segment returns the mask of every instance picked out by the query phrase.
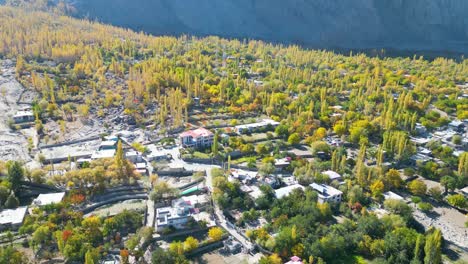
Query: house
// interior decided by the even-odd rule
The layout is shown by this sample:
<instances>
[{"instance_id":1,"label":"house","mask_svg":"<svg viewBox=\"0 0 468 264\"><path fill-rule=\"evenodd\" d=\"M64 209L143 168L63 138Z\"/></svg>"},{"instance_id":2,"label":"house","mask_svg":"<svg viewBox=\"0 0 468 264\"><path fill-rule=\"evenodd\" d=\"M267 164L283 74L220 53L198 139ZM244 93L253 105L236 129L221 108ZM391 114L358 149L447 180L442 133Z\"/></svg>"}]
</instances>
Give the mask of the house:
<instances>
[{"instance_id":1,"label":"house","mask_svg":"<svg viewBox=\"0 0 468 264\"><path fill-rule=\"evenodd\" d=\"M320 203L331 202L341 202L343 193L333 187L323 184L312 183L310 186L313 189L318 192L318 200Z\"/></svg>"},{"instance_id":2,"label":"house","mask_svg":"<svg viewBox=\"0 0 468 264\"><path fill-rule=\"evenodd\" d=\"M25 110L21 111L18 111L13 117L13 121L17 124L22 123L33 122L35 119L33 112L29 110Z\"/></svg>"},{"instance_id":3,"label":"house","mask_svg":"<svg viewBox=\"0 0 468 264\"><path fill-rule=\"evenodd\" d=\"M304 263L300 260L302 259L296 256L294 256L289 259L291 260L285 263L286 264L302 264Z\"/></svg>"},{"instance_id":4,"label":"house","mask_svg":"<svg viewBox=\"0 0 468 264\"><path fill-rule=\"evenodd\" d=\"M22 224L27 213L27 206L23 207L19 207L15 209L8 209L0 211L0 231L7 230L5 229L13 230L17 230Z\"/></svg>"},{"instance_id":5,"label":"house","mask_svg":"<svg viewBox=\"0 0 468 264\"><path fill-rule=\"evenodd\" d=\"M342 176L336 172L334 171L329 170L327 171L322 172L322 174L327 175L330 180L332 181L337 180L335 181L340 181L342 180Z\"/></svg>"},{"instance_id":6,"label":"house","mask_svg":"<svg viewBox=\"0 0 468 264\"><path fill-rule=\"evenodd\" d=\"M250 124L240 125L234 127L234 130L239 134L251 133L259 130L271 128L272 129L276 128L280 123L271 119L264 119L260 122Z\"/></svg>"},{"instance_id":7,"label":"house","mask_svg":"<svg viewBox=\"0 0 468 264\"><path fill-rule=\"evenodd\" d=\"M302 185L298 184L294 184L292 185L280 188L276 190L275 191L275 195L277 199L280 199L284 197L289 195L293 190L298 189L304 189L304 187Z\"/></svg>"},{"instance_id":8,"label":"house","mask_svg":"<svg viewBox=\"0 0 468 264\"><path fill-rule=\"evenodd\" d=\"M168 227L173 227L177 229L181 229L185 227L189 220L192 215L193 207L189 205L183 201L178 201L171 207L167 207L157 208L156 213L156 222L155 227L158 232Z\"/></svg>"},{"instance_id":9,"label":"house","mask_svg":"<svg viewBox=\"0 0 468 264\"><path fill-rule=\"evenodd\" d=\"M198 128L198 129L186 131L180 134L179 137L180 143L183 147L192 148L205 148L211 146L213 143L214 138L214 134L210 131L204 128Z\"/></svg>"},{"instance_id":10,"label":"house","mask_svg":"<svg viewBox=\"0 0 468 264\"><path fill-rule=\"evenodd\" d=\"M454 120L452 121L448 124L449 128L451 128L456 131L459 132L463 132L465 127L465 125L462 121L458 120Z\"/></svg>"},{"instance_id":11,"label":"house","mask_svg":"<svg viewBox=\"0 0 468 264\"><path fill-rule=\"evenodd\" d=\"M145 162L135 163L135 168L138 173L142 175L146 175L148 174L147 165Z\"/></svg>"},{"instance_id":12,"label":"house","mask_svg":"<svg viewBox=\"0 0 468 264\"><path fill-rule=\"evenodd\" d=\"M202 194L200 195L196 195L184 196L172 202L172 206L176 206L178 203L183 202L188 206L195 208L202 208L210 204L210 200L209 198L206 194Z\"/></svg>"},{"instance_id":13,"label":"house","mask_svg":"<svg viewBox=\"0 0 468 264\"><path fill-rule=\"evenodd\" d=\"M95 152L91 155L91 159L93 160L107 158L111 158L115 156L116 150L114 149L106 149L104 150L100 150Z\"/></svg>"},{"instance_id":14,"label":"house","mask_svg":"<svg viewBox=\"0 0 468 264\"><path fill-rule=\"evenodd\" d=\"M391 199L396 200L405 200L401 196L393 192L389 191L388 191L384 193L383 194L385 200Z\"/></svg>"},{"instance_id":15,"label":"house","mask_svg":"<svg viewBox=\"0 0 468 264\"><path fill-rule=\"evenodd\" d=\"M33 200L32 205L41 206L52 204L56 204L61 203L65 195L65 192L59 192L61 193L56 193L40 194L37 198Z\"/></svg>"},{"instance_id":16,"label":"house","mask_svg":"<svg viewBox=\"0 0 468 264\"><path fill-rule=\"evenodd\" d=\"M135 163L139 163L144 162L143 157L141 153L136 151L130 151L125 153L125 158L131 162L137 164Z\"/></svg>"},{"instance_id":17,"label":"house","mask_svg":"<svg viewBox=\"0 0 468 264\"><path fill-rule=\"evenodd\" d=\"M115 150L117 149L117 145L118 141L110 140L105 140L107 141L102 141L100 145L99 150Z\"/></svg>"},{"instance_id":18,"label":"house","mask_svg":"<svg viewBox=\"0 0 468 264\"><path fill-rule=\"evenodd\" d=\"M462 189L460 189L460 192L466 197L464 198L468 198L468 186L467 186Z\"/></svg>"},{"instance_id":19,"label":"house","mask_svg":"<svg viewBox=\"0 0 468 264\"><path fill-rule=\"evenodd\" d=\"M286 158L279 159L275 159L275 163L274 165L276 169L277 172L279 172L283 170L290 165L291 159L290 157L284 157Z\"/></svg>"}]
</instances>

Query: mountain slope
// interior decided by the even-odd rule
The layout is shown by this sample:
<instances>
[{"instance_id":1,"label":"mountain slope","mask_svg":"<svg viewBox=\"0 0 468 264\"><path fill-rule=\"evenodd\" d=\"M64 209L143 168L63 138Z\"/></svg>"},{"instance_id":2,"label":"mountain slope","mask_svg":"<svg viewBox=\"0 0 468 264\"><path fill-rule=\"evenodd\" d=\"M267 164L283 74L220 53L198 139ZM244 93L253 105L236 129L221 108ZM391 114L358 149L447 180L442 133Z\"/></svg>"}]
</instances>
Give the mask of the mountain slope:
<instances>
[{"instance_id":1,"label":"mountain slope","mask_svg":"<svg viewBox=\"0 0 468 264\"><path fill-rule=\"evenodd\" d=\"M218 35L226 37L253 38L274 41L300 44L313 47L373 48L377 47L424 50L447 50L468 53L468 0L354 0L296 0L292 1L276 0L144 0L137 1L121 0L77 0L73 3L76 7L80 16L85 16L105 22L155 34L175 34Z\"/></svg>"}]
</instances>

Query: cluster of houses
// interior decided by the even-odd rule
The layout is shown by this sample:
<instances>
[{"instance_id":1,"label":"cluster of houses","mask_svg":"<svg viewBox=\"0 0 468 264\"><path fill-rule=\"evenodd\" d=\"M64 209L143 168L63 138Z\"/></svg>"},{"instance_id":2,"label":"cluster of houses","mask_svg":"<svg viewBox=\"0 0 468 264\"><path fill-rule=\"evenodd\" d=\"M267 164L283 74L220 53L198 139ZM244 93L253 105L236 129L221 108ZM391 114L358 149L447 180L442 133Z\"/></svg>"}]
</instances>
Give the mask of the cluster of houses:
<instances>
[{"instance_id":1,"label":"cluster of houses","mask_svg":"<svg viewBox=\"0 0 468 264\"><path fill-rule=\"evenodd\" d=\"M414 165L418 162L423 163L423 164L429 161L433 161L437 163L442 163L442 161L438 159L433 157L432 151L426 148L426 144L433 140L439 141L443 146L448 146L453 149L453 155L458 156L463 152L468 150L468 120L461 121L459 120L452 120L447 126L439 128L436 132L428 133L424 126L420 124L416 124L416 131L417 135L409 138L417 147L417 153L410 158ZM453 143L454 136L459 136L461 140L460 144Z\"/></svg>"},{"instance_id":2,"label":"cluster of houses","mask_svg":"<svg viewBox=\"0 0 468 264\"><path fill-rule=\"evenodd\" d=\"M30 206L25 206L19 207L15 209L7 209L0 211L0 232L7 229L12 230L18 230L22 225L27 214L32 212L33 207L34 208L52 204L56 204L62 202L65 196L65 192L55 193L41 194L35 199L34 199Z\"/></svg>"}]
</instances>

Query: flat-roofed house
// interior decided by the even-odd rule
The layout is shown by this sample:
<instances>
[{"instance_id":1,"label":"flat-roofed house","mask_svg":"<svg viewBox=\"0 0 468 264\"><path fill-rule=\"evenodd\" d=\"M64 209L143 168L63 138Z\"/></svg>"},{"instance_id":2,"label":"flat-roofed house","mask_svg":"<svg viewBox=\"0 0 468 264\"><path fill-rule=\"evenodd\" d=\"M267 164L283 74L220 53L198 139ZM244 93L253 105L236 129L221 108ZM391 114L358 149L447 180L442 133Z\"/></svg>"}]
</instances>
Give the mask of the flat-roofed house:
<instances>
[{"instance_id":1,"label":"flat-roofed house","mask_svg":"<svg viewBox=\"0 0 468 264\"><path fill-rule=\"evenodd\" d=\"M61 203L65 195L65 192L59 192L61 193L56 193L40 194L37 198L33 200L32 205L42 206L52 204L56 204Z\"/></svg>"},{"instance_id":2,"label":"flat-roofed house","mask_svg":"<svg viewBox=\"0 0 468 264\"><path fill-rule=\"evenodd\" d=\"M343 193L337 189L333 187L323 184L312 183L310 186L313 189L318 192L318 201L321 203L329 202L327 203L333 202L337 203L341 202Z\"/></svg>"},{"instance_id":3,"label":"flat-roofed house","mask_svg":"<svg viewBox=\"0 0 468 264\"><path fill-rule=\"evenodd\" d=\"M22 224L27 213L27 206L23 207L19 207L15 209L8 209L0 211L0 231L2 231L8 229L13 231L18 229Z\"/></svg>"},{"instance_id":4,"label":"flat-roofed house","mask_svg":"<svg viewBox=\"0 0 468 264\"><path fill-rule=\"evenodd\" d=\"M35 119L34 115L32 111L26 110L28 111L18 111L13 117L13 121L18 124L21 123L33 122Z\"/></svg>"}]
</instances>

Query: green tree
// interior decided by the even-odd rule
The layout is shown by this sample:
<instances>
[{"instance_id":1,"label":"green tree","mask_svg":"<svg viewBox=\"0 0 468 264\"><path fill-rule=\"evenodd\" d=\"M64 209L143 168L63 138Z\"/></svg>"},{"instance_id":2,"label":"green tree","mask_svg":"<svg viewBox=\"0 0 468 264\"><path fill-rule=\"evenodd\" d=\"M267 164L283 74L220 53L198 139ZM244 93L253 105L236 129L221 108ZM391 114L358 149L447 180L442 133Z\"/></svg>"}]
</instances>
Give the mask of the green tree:
<instances>
[{"instance_id":1,"label":"green tree","mask_svg":"<svg viewBox=\"0 0 468 264\"><path fill-rule=\"evenodd\" d=\"M376 198L381 196L384 190L384 185L382 181L381 180L377 180L371 184L370 189L374 198L375 196Z\"/></svg>"},{"instance_id":2,"label":"green tree","mask_svg":"<svg viewBox=\"0 0 468 264\"><path fill-rule=\"evenodd\" d=\"M287 125L281 124L277 126L275 130L276 135L283 138L284 139L288 138L289 134L289 130Z\"/></svg>"},{"instance_id":3,"label":"green tree","mask_svg":"<svg viewBox=\"0 0 468 264\"><path fill-rule=\"evenodd\" d=\"M214 137L212 147L212 153L215 158L218 156L219 148L219 141L218 143L219 138L218 131L216 131L214 135Z\"/></svg>"},{"instance_id":4,"label":"green tree","mask_svg":"<svg viewBox=\"0 0 468 264\"><path fill-rule=\"evenodd\" d=\"M403 181L398 170L392 169L390 169L385 175L385 181L389 186L393 188L397 188L397 189L401 187L403 183Z\"/></svg>"},{"instance_id":5,"label":"green tree","mask_svg":"<svg viewBox=\"0 0 468 264\"><path fill-rule=\"evenodd\" d=\"M457 182L455 178L450 176L443 176L440 180L441 185L444 187L445 193L451 190L452 191L456 188Z\"/></svg>"},{"instance_id":6,"label":"green tree","mask_svg":"<svg viewBox=\"0 0 468 264\"><path fill-rule=\"evenodd\" d=\"M295 133L291 134L288 138L288 143L292 145L296 145L300 143L300 137L298 133Z\"/></svg>"},{"instance_id":7,"label":"green tree","mask_svg":"<svg viewBox=\"0 0 468 264\"><path fill-rule=\"evenodd\" d=\"M19 205L19 201L14 194L15 193L11 193L8 197L5 203L5 207L10 209L17 208Z\"/></svg>"},{"instance_id":8,"label":"green tree","mask_svg":"<svg viewBox=\"0 0 468 264\"><path fill-rule=\"evenodd\" d=\"M447 200L450 205L461 208L466 208L467 206L466 200L464 196L460 194L455 194L447 197Z\"/></svg>"},{"instance_id":9,"label":"green tree","mask_svg":"<svg viewBox=\"0 0 468 264\"><path fill-rule=\"evenodd\" d=\"M0 185L0 207L5 204L5 203L8 198L9 194L9 190L5 187Z\"/></svg>"},{"instance_id":10,"label":"green tree","mask_svg":"<svg viewBox=\"0 0 468 264\"><path fill-rule=\"evenodd\" d=\"M8 180L10 181L12 190L16 193L19 189L21 185L21 181L23 180L24 176L24 171L20 162L16 161L13 161L7 165L8 167Z\"/></svg>"},{"instance_id":11,"label":"green tree","mask_svg":"<svg viewBox=\"0 0 468 264\"><path fill-rule=\"evenodd\" d=\"M441 256L442 239L442 235L440 230L436 229L426 237L426 240L424 248L425 256L424 260L424 264L438 264L442 263Z\"/></svg>"},{"instance_id":12,"label":"green tree","mask_svg":"<svg viewBox=\"0 0 468 264\"><path fill-rule=\"evenodd\" d=\"M411 193L416 194L414 195L422 196L426 194L427 188L426 184L423 181L419 180L412 180L408 185L408 187Z\"/></svg>"}]
</instances>

